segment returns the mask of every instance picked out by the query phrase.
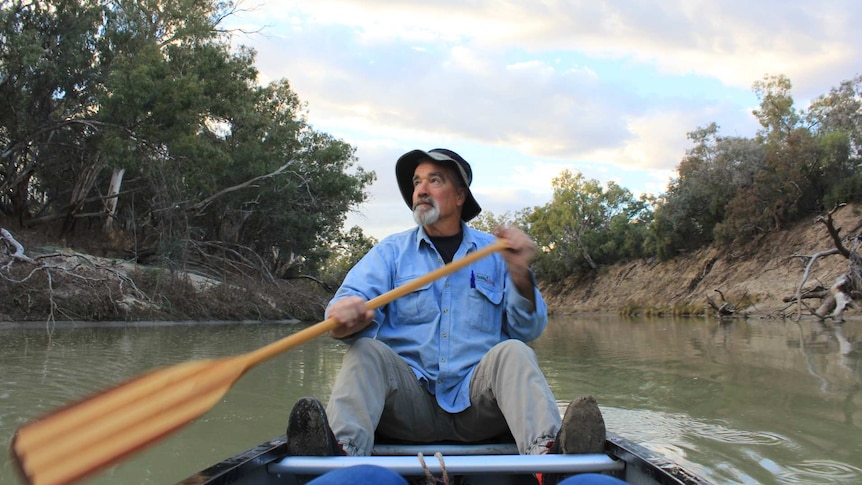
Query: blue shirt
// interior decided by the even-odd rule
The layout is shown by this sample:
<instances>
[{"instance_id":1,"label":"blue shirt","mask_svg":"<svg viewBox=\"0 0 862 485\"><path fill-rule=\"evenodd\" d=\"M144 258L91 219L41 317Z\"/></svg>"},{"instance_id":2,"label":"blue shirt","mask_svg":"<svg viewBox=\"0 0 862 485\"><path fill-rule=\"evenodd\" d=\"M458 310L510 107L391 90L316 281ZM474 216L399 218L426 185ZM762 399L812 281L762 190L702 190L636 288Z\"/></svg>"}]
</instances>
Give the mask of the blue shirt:
<instances>
[{"instance_id":1,"label":"blue shirt","mask_svg":"<svg viewBox=\"0 0 862 485\"><path fill-rule=\"evenodd\" d=\"M493 346L507 339L517 339L528 342L540 337L547 323L547 307L538 290L534 285L535 311L530 301L519 294L509 276L505 262L497 252L445 277L441 278L376 310L375 318L369 326L343 340L349 343L360 337L375 338L384 342L405 360L428 391L435 395L442 409L453 413L462 411L470 406L469 384L476 365ZM352 268L332 301L349 295L357 295L369 300L440 267L445 264L422 227L386 237ZM493 243L496 237L461 224L465 235L454 257L455 261L476 249Z\"/></svg>"}]
</instances>

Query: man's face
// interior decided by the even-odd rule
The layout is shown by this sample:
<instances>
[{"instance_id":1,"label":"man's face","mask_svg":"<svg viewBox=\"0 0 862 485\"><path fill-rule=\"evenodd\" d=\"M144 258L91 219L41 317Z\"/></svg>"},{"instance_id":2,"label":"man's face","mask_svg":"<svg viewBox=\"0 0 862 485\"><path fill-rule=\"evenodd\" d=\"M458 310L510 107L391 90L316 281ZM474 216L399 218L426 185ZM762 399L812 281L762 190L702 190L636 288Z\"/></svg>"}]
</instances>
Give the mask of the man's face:
<instances>
[{"instance_id":1,"label":"man's face","mask_svg":"<svg viewBox=\"0 0 862 485\"><path fill-rule=\"evenodd\" d=\"M448 220L454 217L460 221L461 209L465 200L465 189L459 186L458 177L452 169L448 167L429 162L422 162L415 169L413 179L413 213L415 222L422 226L434 224L439 220Z\"/></svg>"}]
</instances>

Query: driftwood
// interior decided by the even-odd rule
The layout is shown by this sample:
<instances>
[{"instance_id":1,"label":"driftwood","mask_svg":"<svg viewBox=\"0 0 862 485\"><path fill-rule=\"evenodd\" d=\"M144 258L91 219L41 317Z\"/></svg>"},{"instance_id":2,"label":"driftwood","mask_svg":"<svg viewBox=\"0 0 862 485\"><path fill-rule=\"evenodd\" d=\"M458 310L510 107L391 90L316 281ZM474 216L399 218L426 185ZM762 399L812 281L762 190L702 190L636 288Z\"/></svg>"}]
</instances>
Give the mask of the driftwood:
<instances>
[{"instance_id":1,"label":"driftwood","mask_svg":"<svg viewBox=\"0 0 862 485\"><path fill-rule=\"evenodd\" d=\"M826 216L818 216L814 221L824 224L835 247L809 256L802 278L793 297L784 298L784 301L795 301L797 305L796 320L801 319L804 298L822 297L821 305L811 313L822 320L830 318L837 322L843 321L843 314L848 307L859 310L862 308L855 300L861 298L862 282L862 260L857 252L860 242L860 234L852 235L853 246L849 250L844 244L844 238L840 236L841 228L834 225L833 215L842 205L834 207ZM827 291L821 288L815 290L803 291L803 288L809 277L812 266L819 258L836 254L840 254L850 261L848 271L838 276L834 282Z\"/></svg>"},{"instance_id":2,"label":"driftwood","mask_svg":"<svg viewBox=\"0 0 862 485\"><path fill-rule=\"evenodd\" d=\"M18 242L9 231L4 228L0 229L0 237L5 245L7 250L12 249L13 251L9 252L9 260L3 269L8 269L16 260L36 264L35 260L25 255L25 251L23 245Z\"/></svg>"},{"instance_id":3,"label":"driftwood","mask_svg":"<svg viewBox=\"0 0 862 485\"><path fill-rule=\"evenodd\" d=\"M111 264L101 264L96 258L72 251L64 251L31 257L26 255L24 246L5 228L0 228L0 278L10 284L22 284L32 279L36 274L43 273L46 278L48 302L47 323L54 322L58 312L63 313L55 298L54 283L58 276L65 276L84 285L105 284L109 281L117 291L115 304L120 305L132 304L145 305L150 303L145 294L139 290L134 281L121 269ZM29 266L29 271L25 267L24 274L13 275L12 266L17 263L21 263Z\"/></svg>"},{"instance_id":4,"label":"driftwood","mask_svg":"<svg viewBox=\"0 0 862 485\"><path fill-rule=\"evenodd\" d=\"M707 295L706 299L709 305L716 311L720 318L733 316L736 310L736 305L726 300L724 294L718 289L713 290L720 295L721 299L721 303L720 305Z\"/></svg>"}]
</instances>

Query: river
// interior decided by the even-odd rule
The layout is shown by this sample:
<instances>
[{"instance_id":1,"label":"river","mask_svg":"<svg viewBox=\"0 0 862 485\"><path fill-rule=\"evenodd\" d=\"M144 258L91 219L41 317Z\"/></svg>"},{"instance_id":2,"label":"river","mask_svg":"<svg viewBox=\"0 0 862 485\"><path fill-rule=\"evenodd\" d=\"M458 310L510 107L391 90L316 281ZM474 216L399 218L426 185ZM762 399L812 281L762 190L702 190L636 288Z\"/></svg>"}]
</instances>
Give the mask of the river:
<instances>
[{"instance_id":1,"label":"river","mask_svg":"<svg viewBox=\"0 0 862 485\"><path fill-rule=\"evenodd\" d=\"M615 316L554 316L543 336L532 345L559 400L590 394L597 398L609 429L665 455L715 483L792 483L797 484L862 483L862 321L833 326L812 321L740 320L725 322L703 319L623 319ZM191 360L234 355L256 349L304 327L290 324L111 324L7 325L0 327L0 441L7 447L17 427L62 405L159 366ZM201 418L148 449L84 482L88 484L163 484L175 482L211 464L283 433L292 402L305 395L327 398L346 347L323 336L262 363L239 380L222 400ZM0 485L20 483L5 452L0 459Z\"/></svg>"}]
</instances>

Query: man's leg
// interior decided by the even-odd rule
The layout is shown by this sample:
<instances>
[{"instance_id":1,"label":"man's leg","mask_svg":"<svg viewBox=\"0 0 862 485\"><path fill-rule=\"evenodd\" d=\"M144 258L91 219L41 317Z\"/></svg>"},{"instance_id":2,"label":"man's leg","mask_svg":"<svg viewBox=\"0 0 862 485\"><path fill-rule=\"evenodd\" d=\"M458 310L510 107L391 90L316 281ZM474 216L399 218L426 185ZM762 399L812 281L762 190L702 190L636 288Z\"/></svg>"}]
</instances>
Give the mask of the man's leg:
<instances>
[{"instance_id":1,"label":"man's leg","mask_svg":"<svg viewBox=\"0 0 862 485\"><path fill-rule=\"evenodd\" d=\"M436 401L420 384L406 362L384 343L373 339L362 338L354 342L346 354L327 406L327 411L333 432L348 454L357 456L370 455L373 448L375 429L395 439L404 436L421 438L424 433L434 429Z\"/></svg>"},{"instance_id":2,"label":"man's leg","mask_svg":"<svg viewBox=\"0 0 862 485\"><path fill-rule=\"evenodd\" d=\"M464 413L479 413L474 416L468 416L475 426L484 427L483 420L502 414L514 438L521 454L537 454L546 452L561 425L561 420L555 399L540 368L533 350L519 340L507 340L493 347L482 359L476 369L471 381L471 408Z\"/></svg>"}]
</instances>

